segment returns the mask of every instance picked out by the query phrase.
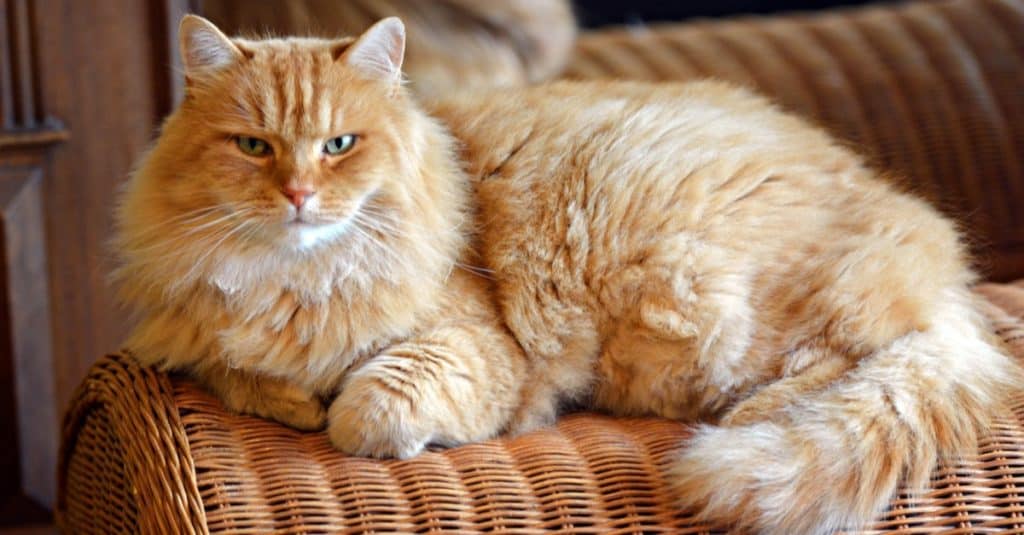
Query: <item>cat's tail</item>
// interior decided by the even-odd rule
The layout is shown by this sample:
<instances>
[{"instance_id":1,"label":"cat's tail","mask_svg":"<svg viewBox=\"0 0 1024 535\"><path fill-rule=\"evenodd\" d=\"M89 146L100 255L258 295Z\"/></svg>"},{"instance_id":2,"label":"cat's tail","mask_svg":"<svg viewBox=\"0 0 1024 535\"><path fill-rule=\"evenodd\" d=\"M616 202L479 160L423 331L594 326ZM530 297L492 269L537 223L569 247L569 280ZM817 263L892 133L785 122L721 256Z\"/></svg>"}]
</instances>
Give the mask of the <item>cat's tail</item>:
<instances>
[{"instance_id":1,"label":"cat's tail","mask_svg":"<svg viewBox=\"0 0 1024 535\"><path fill-rule=\"evenodd\" d=\"M885 506L901 482L916 489L924 485L937 460L973 451L993 411L1013 389L1020 388L1021 374L1015 363L998 349L966 291L951 292L928 330L910 333L865 359L834 382L813 393L796 397L786 406L744 425L700 427L686 446L671 476L685 504L707 520L731 522L759 533L816 534L860 527Z\"/></svg>"}]
</instances>

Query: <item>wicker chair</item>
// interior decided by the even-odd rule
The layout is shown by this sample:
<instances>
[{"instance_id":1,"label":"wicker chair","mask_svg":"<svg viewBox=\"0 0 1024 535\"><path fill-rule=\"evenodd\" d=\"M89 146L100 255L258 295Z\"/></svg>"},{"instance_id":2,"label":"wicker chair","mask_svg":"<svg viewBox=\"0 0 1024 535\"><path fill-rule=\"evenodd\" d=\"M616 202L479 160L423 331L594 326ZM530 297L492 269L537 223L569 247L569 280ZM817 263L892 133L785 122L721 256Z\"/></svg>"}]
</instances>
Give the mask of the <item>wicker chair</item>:
<instances>
[{"instance_id":1,"label":"wicker chair","mask_svg":"<svg viewBox=\"0 0 1024 535\"><path fill-rule=\"evenodd\" d=\"M261 419L231 414L188 380L142 368L121 354L100 358L80 388L65 420L61 458L58 521L66 533L460 532L701 533L715 530L698 524L675 506L662 472L688 430L683 424L657 419L617 419L591 414L565 416L556 427L516 438L429 452L405 462L350 458L332 450L323 433L301 433ZM1024 3L1020 0L951 0L803 16L762 18L583 34L567 76L581 78L609 76L661 80L713 75L756 86L850 140L955 215L961 215L988 260L983 268L993 281L1024 277L1024 212L1015 205L1024 200ZM990 434L980 441L977 455L937 469L927 493L899 495L871 528L875 532L910 533L1024 532L1024 391L1007 407L992 407L997 417ZM1024 283L979 285L995 329L1016 357L1024 360Z\"/></svg>"}]
</instances>

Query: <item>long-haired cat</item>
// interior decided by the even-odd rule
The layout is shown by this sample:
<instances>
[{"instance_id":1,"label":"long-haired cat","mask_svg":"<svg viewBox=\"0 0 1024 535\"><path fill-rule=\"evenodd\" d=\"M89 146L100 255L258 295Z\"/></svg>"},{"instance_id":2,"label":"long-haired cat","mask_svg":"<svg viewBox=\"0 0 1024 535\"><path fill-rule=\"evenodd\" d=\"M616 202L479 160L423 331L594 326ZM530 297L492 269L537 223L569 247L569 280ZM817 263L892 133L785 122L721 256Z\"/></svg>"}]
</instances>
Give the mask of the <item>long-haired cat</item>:
<instances>
[{"instance_id":1,"label":"long-haired cat","mask_svg":"<svg viewBox=\"0 0 1024 535\"><path fill-rule=\"evenodd\" d=\"M137 312L138 324L127 344L142 362L191 371L230 407L310 430L326 425L333 444L352 454L409 457L429 443L458 444L549 424L566 401L621 414L653 414L699 423L670 476L682 504L707 518L770 533L820 533L861 524L886 503L901 479L920 486L938 458L968 451L986 425L988 410L1020 382L1016 367L992 340L967 288L973 277L954 226L924 203L890 187L830 137L747 92L712 82L660 86L622 83L569 84L469 95L422 106L400 84L405 32L397 19L382 20L356 40L231 40L202 18L187 17L180 28L188 94L127 186L118 214L119 294Z\"/></svg>"}]
</instances>

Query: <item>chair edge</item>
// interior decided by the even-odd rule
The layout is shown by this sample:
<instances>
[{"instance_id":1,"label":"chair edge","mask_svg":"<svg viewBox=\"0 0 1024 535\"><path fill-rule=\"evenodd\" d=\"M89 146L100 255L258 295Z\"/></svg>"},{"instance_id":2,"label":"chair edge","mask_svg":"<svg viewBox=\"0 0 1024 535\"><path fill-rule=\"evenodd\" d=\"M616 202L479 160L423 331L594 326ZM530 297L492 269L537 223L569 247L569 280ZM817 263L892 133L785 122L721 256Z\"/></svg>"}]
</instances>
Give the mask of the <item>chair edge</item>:
<instances>
[{"instance_id":1,"label":"chair edge","mask_svg":"<svg viewBox=\"0 0 1024 535\"><path fill-rule=\"evenodd\" d=\"M173 388L167 374L140 365L128 354L124 352L105 355L93 365L73 396L63 422L61 444L58 462L58 493L55 515L58 528L65 533L77 532L76 526L68 525L68 473L82 427L89 415L96 411L103 411L115 428L111 433L123 448L123 461L128 486L137 503L139 530L144 533L176 533L202 535L208 533L202 499L199 493L194 463L185 431L173 395ZM133 436L141 439L125 441L119 438Z\"/></svg>"}]
</instances>

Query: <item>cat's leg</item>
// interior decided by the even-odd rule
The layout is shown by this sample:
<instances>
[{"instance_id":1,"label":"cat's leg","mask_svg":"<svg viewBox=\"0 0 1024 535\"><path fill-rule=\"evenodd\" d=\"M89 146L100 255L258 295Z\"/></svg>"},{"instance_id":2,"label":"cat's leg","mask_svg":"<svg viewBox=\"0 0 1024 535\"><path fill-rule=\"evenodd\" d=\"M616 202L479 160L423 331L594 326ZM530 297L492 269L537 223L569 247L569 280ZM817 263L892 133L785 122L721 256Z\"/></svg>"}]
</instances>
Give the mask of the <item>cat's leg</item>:
<instances>
[{"instance_id":1,"label":"cat's leg","mask_svg":"<svg viewBox=\"0 0 1024 535\"><path fill-rule=\"evenodd\" d=\"M726 388L731 384L739 384L745 379L737 376L754 371L744 362L752 341L756 315L751 304L753 277L751 269L732 251L698 239L685 232L663 240L646 252L642 262L627 264L607 278L601 288L601 299L619 320L634 325L633 330L658 340L675 344L686 351L670 355L674 359L688 359L685 367L698 371L713 384Z\"/></svg>"},{"instance_id":2,"label":"cat's leg","mask_svg":"<svg viewBox=\"0 0 1024 535\"><path fill-rule=\"evenodd\" d=\"M227 408L238 413L249 414L271 419L300 430L315 430L322 429L326 422L326 413L323 403L316 394L283 379L250 373L242 370L229 368L224 363L201 363L192 371L193 375L222 401Z\"/></svg>"},{"instance_id":3,"label":"cat's leg","mask_svg":"<svg viewBox=\"0 0 1024 535\"><path fill-rule=\"evenodd\" d=\"M497 322L467 322L442 324L418 336L387 348L347 376L329 410L328 432L333 445L348 453L363 456L407 458L420 453L429 443L450 446L492 438L504 429L518 404L521 386L526 377L526 362L518 346L508 333Z\"/></svg>"},{"instance_id":4,"label":"cat's leg","mask_svg":"<svg viewBox=\"0 0 1024 535\"><path fill-rule=\"evenodd\" d=\"M754 313L750 304L751 279L742 269L742 265L705 244L695 246L683 236L676 240L664 240L640 262L626 265L598 281L599 298L612 318L606 324L598 367L602 379L597 385L595 401L598 407L619 414L655 414L674 419L692 420L718 414L736 399L736 393L748 389L772 372L764 362L754 362L746 357L754 339ZM705 253L700 256L687 252L691 246Z\"/></svg>"},{"instance_id":5,"label":"cat's leg","mask_svg":"<svg viewBox=\"0 0 1024 535\"><path fill-rule=\"evenodd\" d=\"M501 282L507 286L503 304L504 318L522 348L529 357L531 377L523 386L518 407L509 425L510 434L519 434L554 424L561 404L572 405L588 402L591 396L595 377L595 364L600 351L600 334L594 324L593 314L585 307L568 297L571 291L557 288L556 283L542 277L525 276L518 279L511 277Z\"/></svg>"}]
</instances>

